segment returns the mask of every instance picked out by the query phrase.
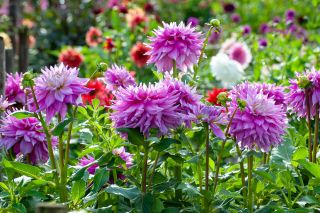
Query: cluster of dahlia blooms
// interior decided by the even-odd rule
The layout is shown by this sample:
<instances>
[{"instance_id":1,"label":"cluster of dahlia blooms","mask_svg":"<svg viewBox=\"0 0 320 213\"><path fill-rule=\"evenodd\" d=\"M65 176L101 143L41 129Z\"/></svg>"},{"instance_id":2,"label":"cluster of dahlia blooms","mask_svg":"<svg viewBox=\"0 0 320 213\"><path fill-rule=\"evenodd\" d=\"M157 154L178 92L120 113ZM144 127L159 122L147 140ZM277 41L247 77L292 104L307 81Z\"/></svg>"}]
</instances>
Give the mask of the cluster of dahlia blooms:
<instances>
[{"instance_id":1,"label":"cluster of dahlia blooms","mask_svg":"<svg viewBox=\"0 0 320 213\"><path fill-rule=\"evenodd\" d=\"M197 63L200 56L203 44L203 40L201 32L196 32L196 29L190 25L184 26L186 25L182 22L178 25L175 23L163 23L163 27L159 27L158 29L154 31L155 37L150 38L151 43L147 46L151 49L148 53L150 56L148 63L155 63L158 71L161 72L172 71L175 62L177 68L182 71L186 71L188 69L193 69L193 65Z\"/></svg>"},{"instance_id":2,"label":"cluster of dahlia blooms","mask_svg":"<svg viewBox=\"0 0 320 213\"><path fill-rule=\"evenodd\" d=\"M96 79L91 79L86 86L88 88L93 90L88 93L89 94L83 94L82 96L82 100L84 104L91 104L93 99L97 99L100 101L100 105L103 106L109 106L111 105L111 101L113 98L112 92L108 90L102 80Z\"/></svg>"},{"instance_id":3,"label":"cluster of dahlia blooms","mask_svg":"<svg viewBox=\"0 0 320 213\"><path fill-rule=\"evenodd\" d=\"M60 62L70 67L79 67L83 61L84 59L84 57L76 50L72 48L67 48L60 53L59 58L59 62Z\"/></svg>"},{"instance_id":4,"label":"cluster of dahlia blooms","mask_svg":"<svg viewBox=\"0 0 320 213\"><path fill-rule=\"evenodd\" d=\"M320 72L314 68L310 71L302 74L297 74L297 79L290 80L289 92L286 99L286 103L291 111L295 113L300 117L307 117L307 106L309 103L310 109L311 117L314 117L316 112L316 105L320 103ZM310 101L307 105L307 98Z\"/></svg>"},{"instance_id":5,"label":"cluster of dahlia blooms","mask_svg":"<svg viewBox=\"0 0 320 213\"><path fill-rule=\"evenodd\" d=\"M24 92L21 84L22 80L22 74L18 73L14 73L16 74L7 74L7 76L5 84L5 96L10 103L14 103L14 104L23 106L25 104L26 100L26 96Z\"/></svg>"},{"instance_id":6,"label":"cluster of dahlia blooms","mask_svg":"<svg viewBox=\"0 0 320 213\"><path fill-rule=\"evenodd\" d=\"M56 65L52 67L46 67L42 70L42 74L36 79L35 84L35 93L39 107L38 111L46 111L46 120L49 122L56 114L60 115L62 119L66 116L67 110L68 105L78 105L82 103L81 99L81 95L89 92L92 90L84 86L86 85L87 79L82 79L78 77L79 69L75 68L70 68L61 63L60 65ZM32 106L32 110L36 111L33 100L31 100Z\"/></svg>"},{"instance_id":7,"label":"cluster of dahlia blooms","mask_svg":"<svg viewBox=\"0 0 320 213\"><path fill-rule=\"evenodd\" d=\"M133 86L137 85L136 84L135 80L128 70L124 67L123 67L115 64L110 67L112 68L107 69L105 73L105 80L108 87L112 90L116 90L119 88L125 88L131 85Z\"/></svg>"},{"instance_id":8,"label":"cluster of dahlia blooms","mask_svg":"<svg viewBox=\"0 0 320 213\"><path fill-rule=\"evenodd\" d=\"M9 114L8 114L1 120L0 131L1 136L0 141L0 146L5 148L7 150L12 149L13 153L17 156L22 155L25 157L29 157L30 161L34 164L39 163L43 163L47 162L48 158L48 150L46 138L45 134L41 125L39 121L35 118L29 118L19 119ZM56 145L57 141L57 137L52 137L52 144Z\"/></svg>"},{"instance_id":9,"label":"cluster of dahlia blooms","mask_svg":"<svg viewBox=\"0 0 320 213\"><path fill-rule=\"evenodd\" d=\"M287 124L287 120L285 107L278 101L282 99L283 95L277 92L273 93L267 89L271 88L273 87L267 87L263 85L255 84L251 84L247 82L244 82L233 88L230 92L231 101L229 109L230 114L235 112L230 128L230 134L234 137L241 147L252 149L259 149L265 152L269 151L271 147L276 145L282 142L282 136L284 135ZM243 109L238 109L238 101L239 99L245 102L246 104Z\"/></svg>"}]
</instances>

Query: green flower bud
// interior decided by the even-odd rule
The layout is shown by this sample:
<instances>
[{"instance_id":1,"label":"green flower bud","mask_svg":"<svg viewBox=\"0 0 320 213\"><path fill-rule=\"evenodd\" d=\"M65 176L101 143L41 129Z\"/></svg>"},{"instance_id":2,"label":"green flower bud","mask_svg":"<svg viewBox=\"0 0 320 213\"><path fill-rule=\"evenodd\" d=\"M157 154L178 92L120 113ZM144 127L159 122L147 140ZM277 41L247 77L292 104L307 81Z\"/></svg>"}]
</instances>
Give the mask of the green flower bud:
<instances>
[{"instance_id":1,"label":"green flower bud","mask_svg":"<svg viewBox=\"0 0 320 213\"><path fill-rule=\"evenodd\" d=\"M25 73L24 72L22 82L23 88L25 88L29 87L34 86L34 82L33 77L34 79L34 73L33 75L32 71L29 71Z\"/></svg>"},{"instance_id":2,"label":"green flower bud","mask_svg":"<svg viewBox=\"0 0 320 213\"><path fill-rule=\"evenodd\" d=\"M231 101L230 97L229 99L228 97L228 93L226 92L222 92L218 94L217 99L217 103L221 104L221 105L226 107L227 106L227 102Z\"/></svg>"},{"instance_id":3,"label":"green flower bud","mask_svg":"<svg viewBox=\"0 0 320 213\"><path fill-rule=\"evenodd\" d=\"M97 66L97 71L99 72L103 72L107 70L108 66L106 63L102 62L98 64L100 65Z\"/></svg>"},{"instance_id":4,"label":"green flower bud","mask_svg":"<svg viewBox=\"0 0 320 213\"><path fill-rule=\"evenodd\" d=\"M220 21L217 19L213 19L211 20L210 21L210 25L215 28L220 28Z\"/></svg>"},{"instance_id":5,"label":"green flower bud","mask_svg":"<svg viewBox=\"0 0 320 213\"><path fill-rule=\"evenodd\" d=\"M237 99L238 107L241 109L239 110L244 110L244 109L246 106L247 105L245 100L239 99L240 98Z\"/></svg>"},{"instance_id":6,"label":"green flower bud","mask_svg":"<svg viewBox=\"0 0 320 213\"><path fill-rule=\"evenodd\" d=\"M298 79L298 85L299 87L304 89L309 87L311 84L311 83L307 76L300 76Z\"/></svg>"}]
</instances>

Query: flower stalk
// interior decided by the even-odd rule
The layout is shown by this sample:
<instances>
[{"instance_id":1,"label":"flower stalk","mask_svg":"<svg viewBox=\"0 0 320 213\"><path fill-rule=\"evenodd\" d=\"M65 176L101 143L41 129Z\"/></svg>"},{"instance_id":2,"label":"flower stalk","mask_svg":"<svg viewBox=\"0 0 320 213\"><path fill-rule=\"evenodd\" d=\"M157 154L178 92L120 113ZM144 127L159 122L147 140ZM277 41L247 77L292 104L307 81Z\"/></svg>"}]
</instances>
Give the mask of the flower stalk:
<instances>
[{"instance_id":1,"label":"flower stalk","mask_svg":"<svg viewBox=\"0 0 320 213\"><path fill-rule=\"evenodd\" d=\"M144 144L144 152L143 163L142 180L141 185L143 194L146 194L147 185L146 183L147 175L148 163L148 159L149 147L147 143L145 146Z\"/></svg>"},{"instance_id":2,"label":"flower stalk","mask_svg":"<svg viewBox=\"0 0 320 213\"><path fill-rule=\"evenodd\" d=\"M204 123L205 135L205 148L206 146L205 153L206 158L205 165L205 190L208 191L209 191L209 153L210 149L209 144L209 128L208 123ZM205 195L204 199L205 209L206 212L210 212L209 205L209 203L207 198Z\"/></svg>"},{"instance_id":3,"label":"flower stalk","mask_svg":"<svg viewBox=\"0 0 320 213\"><path fill-rule=\"evenodd\" d=\"M309 140L308 140L309 156L309 161L312 162L312 137L311 120L311 113L310 98L310 94L307 90L306 93L306 101L307 115L308 131Z\"/></svg>"},{"instance_id":4,"label":"flower stalk","mask_svg":"<svg viewBox=\"0 0 320 213\"><path fill-rule=\"evenodd\" d=\"M317 161L317 151L319 136L319 104L316 104L315 122L314 136L313 153L313 163L316 163Z\"/></svg>"},{"instance_id":5,"label":"flower stalk","mask_svg":"<svg viewBox=\"0 0 320 213\"><path fill-rule=\"evenodd\" d=\"M249 213L253 213L253 207L254 203L253 198L252 179L253 160L253 156L251 155L249 156L248 157L248 163L247 161L248 167L248 207Z\"/></svg>"}]
</instances>

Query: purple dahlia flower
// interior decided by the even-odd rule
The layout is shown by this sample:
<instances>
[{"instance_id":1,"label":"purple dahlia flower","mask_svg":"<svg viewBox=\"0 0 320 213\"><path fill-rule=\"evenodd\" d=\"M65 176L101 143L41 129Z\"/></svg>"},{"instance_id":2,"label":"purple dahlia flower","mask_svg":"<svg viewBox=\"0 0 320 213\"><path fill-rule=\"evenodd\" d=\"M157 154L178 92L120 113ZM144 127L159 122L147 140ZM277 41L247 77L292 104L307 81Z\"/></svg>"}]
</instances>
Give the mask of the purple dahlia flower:
<instances>
[{"instance_id":1,"label":"purple dahlia flower","mask_svg":"<svg viewBox=\"0 0 320 213\"><path fill-rule=\"evenodd\" d=\"M285 16L286 16L286 20L287 22L291 21L295 21L294 20L296 14L294 10L292 9L290 9L286 11Z\"/></svg>"},{"instance_id":2,"label":"purple dahlia flower","mask_svg":"<svg viewBox=\"0 0 320 213\"><path fill-rule=\"evenodd\" d=\"M8 100L1 95L0 96L0 113L4 111L6 111L7 108L11 105L12 105L12 104L8 102Z\"/></svg>"},{"instance_id":3,"label":"purple dahlia flower","mask_svg":"<svg viewBox=\"0 0 320 213\"><path fill-rule=\"evenodd\" d=\"M191 25L191 27L195 27L199 25L200 22L198 18L194 17L189 17L187 21L188 22L186 23Z\"/></svg>"},{"instance_id":4,"label":"purple dahlia flower","mask_svg":"<svg viewBox=\"0 0 320 213\"><path fill-rule=\"evenodd\" d=\"M213 133L218 137L222 139L225 139L225 135L221 129L219 125L225 125L227 122L226 115L223 111L223 109L222 107L212 106L208 106L201 104L199 105L198 105L196 114L197 114L198 119L204 122L208 123L209 126Z\"/></svg>"},{"instance_id":5,"label":"purple dahlia flower","mask_svg":"<svg viewBox=\"0 0 320 213\"><path fill-rule=\"evenodd\" d=\"M263 23L262 23L259 28L260 33L263 34L267 34L270 30L269 26L267 25L269 24Z\"/></svg>"},{"instance_id":6,"label":"purple dahlia flower","mask_svg":"<svg viewBox=\"0 0 320 213\"><path fill-rule=\"evenodd\" d=\"M8 150L12 148L15 155L20 155L29 156L30 161L34 164L39 163L45 163L48 159L48 150L46 138L45 134L41 125L36 118L30 118L18 119L8 113L3 119L0 126L0 132L1 136L0 141L0 146ZM57 137L53 137L52 140L53 145L56 145L57 141Z\"/></svg>"},{"instance_id":7,"label":"purple dahlia flower","mask_svg":"<svg viewBox=\"0 0 320 213\"><path fill-rule=\"evenodd\" d=\"M173 79L172 79L168 76L167 75L166 79L159 83L164 86L162 87L167 87L169 92L170 93L176 95L177 95L178 99L176 101L175 106L178 106L175 111L185 116L182 118L187 127L191 128L191 121L193 121L196 115L195 107L196 107L200 104L200 100L202 96L198 94L195 88L192 88L188 85L183 83L183 82Z\"/></svg>"},{"instance_id":8,"label":"purple dahlia flower","mask_svg":"<svg viewBox=\"0 0 320 213\"><path fill-rule=\"evenodd\" d=\"M232 14L231 16L231 20L235 23L239 23L241 20L241 18L239 14Z\"/></svg>"},{"instance_id":9,"label":"purple dahlia flower","mask_svg":"<svg viewBox=\"0 0 320 213\"><path fill-rule=\"evenodd\" d=\"M250 25L246 25L242 27L244 28L243 29L242 33L243 35L247 35L251 33L251 29Z\"/></svg>"},{"instance_id":10,"label":"purple dahlia flower","mask_svg":"<svg viewBox=\"0 0 320 213\"><path fill-rule=\"evenodd\" d=\"M156 37L150 37L151 42L148 46L151 50L147 54L151 56L147 63L155 63L156 66L159 72L164 72L173 70L173 61L175 61L177 68L185 72L188 68L192 69L193 65L197 63L200 55L203 44L202 34L196 31L190 24L186 26L182 21L180 24L174 23L166 24L168 23L163 23L163 28L161 27L154 31Z\"/></svg>"},{"instance_id":11,"label":"purple dahlia flower","mask_svg":"<svg viewBox=\"0 0 320 213\"><path fill-rule=\"evenodd\" d=\"M153 128L159 130L159 135L164 135L168 134L170 130L179 127L182 122L183 117L184 116L177 112L178 107L176 104L179 97L179 93L170 92L168 88L159 84L151 85L153 84L146 85L142 84L136 87L132 86L125 88L120 88L115 94L116 99L111 107L114 111L111 116L110 116L114 123L116 128L138 128L143 133L145 137L149 136L150 129Z\"/></svg>"},{"instance_id":12,"label":"purple dahlia flower","mask_svg":"<svg viewBox=\"0 0 320 213\"><path fill-rule=\"evenodd\" d=\"M254 83L256 84L252 84L258 89L258 91L263 93L264 96L265 94L268 98L272 98L275 102L276 105L281 105L285 107L286 107L285 98L284 87L280 86L276 86L275 84L268 84L262 83L264 84L258 83Z\"/></svg>"},{"instance_id":13,"label":"purple dahlia flower","mask_svg":"<svg viewBox=\"0 0 320 213\"><path fill-rule=\"evenodd\" d=\"M91 91L91 89L85 87L87 79L78 78L79 68L70 68L61 63L60 65L56 65L53 67L46 67L42 70L42 74L36 79L35 84L35 91L37 99L39 106L39 111L46 111L46 118L47 122L51 121L52 117L57 113L63 118L65 117L67 110L68 104L74 105L78 105L82 103L81 96L83 94L85 94ZM36 107L32 106L33 110Z\"/></svg>"},{"instance_id":14,"label":"purple dahlia flower","mask_svg":"<svg viewBox=\"0 0 320 213\"><path fill-rule=\"evenodd\" d=\"M82 159L80 160L78 165L84 167L91 163L95 161L95 160L92 156L88 155L88 157L82 157ZM95 164L91 165L89 168L88 166L87 172L88 170L89 174L94 174L96 170L99 166L98 164Z\"/></svg>"},{"instance_id":15,"label":"purple dahlia flower","mask_svg":"<svg viewBox=\"0 0 320 213\"><path fill-rule=\"evenodd\" d=\"M26 96L22 88L21 82L22 80L22 74L18 73L14 73L16 74L7 74L7 78L5 84L5 95L9 102L24 105L26 101Z\"/></svg>"},{"instance_id":16,"label":"purple dahlia flower","mask_svg":"<svg viewBox=\"0 0 320 213\"><path fill-rule=\"evenodd\" d=\"M263 48L267 47L268 43L268 41L266 39L262 38L261 39L260 38L258 42L260 47Z\"/></svg>"},{"instance_id":17,"label":"purple dahlia flower","mask_svg":"<svg viewBox=\"0 0 320 213\"><path fill-rule=\"evenodd\" d=\"M307 117L307 106L306 95L309 95L309 103L311 115L311 117L314 117L316 112L316 105L320 103L320 72L315 70L315 68L314 68L309 72L307 72L303 74L297 74L297 79L291 80L290 81L289 92L286 99L286 102L290 110L295 113L300 117ZM303 77L307 77L306 78L310 85L305 88L306 89L302 88L298 85L298 79Z\"/></svg>"},{"instance_id":18,"label":"purple dahlia flower","mask_svg":"<svg viewBox=\"0 0 320 213\"><path fill-rule=\"evenodd\" d=\"M131 85L135 86L136 84L134 78L132 77L127 69L121 66L118 66L114 64L105 72L105 77L106 83L109 88L109 89L114 90L118 89L120 87L126 88L127 87L130 85Z\"/></svg>"},{"instance_id":19,"label":"purple dahlia flower","mask_svg":"<svg viewBox=\"0 0 320 213\"><path fill-rule=\"evenodd\" d=\"M271 147L280 144L282 141L282 136L284 135L287 123L286 113L282 105L276 105L274 99L265 95L257 85L245 82L233 88L229 93L232 100L229 112L232 113L237 109L237 110L231 123L230 130L230 134L234 137L241 147L245 147L251 149L260 149L265 152L269 151ZM242 110L238 109L237 99L245 100L246 104L245 108Z\"/></svg>"},{"instance_id":20,"label":"purple dahlia flower","mask_svg":"<svg viewBox=\"0 0 320 213\"><path fill-rule=\"evenodd\" d=\"M126 151L124 147L122 145L122 147L114 149L112 152L114 155L118 155L122 160L126 162L126 167L129 168L133 165L133 159L132 157L133 155L127 152Z\"/></svg>"}]
</instances>

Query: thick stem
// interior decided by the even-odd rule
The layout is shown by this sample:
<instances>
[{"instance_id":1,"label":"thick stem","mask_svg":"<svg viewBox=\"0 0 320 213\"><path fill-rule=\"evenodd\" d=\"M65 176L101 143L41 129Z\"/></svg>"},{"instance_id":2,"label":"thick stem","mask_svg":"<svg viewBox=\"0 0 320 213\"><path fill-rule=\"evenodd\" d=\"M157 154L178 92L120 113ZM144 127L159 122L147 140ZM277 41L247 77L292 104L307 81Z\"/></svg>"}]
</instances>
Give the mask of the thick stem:
<instances>
[{"instance_id":1,"label":"thick stem","mask_svg":"<svg viewBox=\"0 0 320 213\"><path fill-rule=\"evenodd\" d=\"M204 52L206 48L208 41L213 29L215 28L212 26L211 26L208 31L203 45L199 58L197 65L194 69L194 73L193 80L195 80L197 76L200 65L203 58Z\"/></svg>"},{"instance_id":2,"label":"thick stem","mask_svg":"<svg viewBox=\"0 0 320 213\"><path fill-rule=\"evenodd\" d=\"M307 90L306 93L306 100L307 116L308 129L309 137L308 143L309 151L309 161L312 162L312 137L311 120L311 116L310 99L310 94Z\"/></svg>"},{"instance_id":3,"label":"thick stem","mask_svg":"<svg viewBox=\"0 0 320 213\"><path fill-rule=\"evenodd\" d=\"M201 156L199 156L199 161L197 166L198 172L199 184L200 192L202 192L202 184L203 186L202 181L202 172L201 165L202 163Z\"/></svg>"},{"instance_id":4,"label":"thick stem","mask_svg":"<svg viewBox=\"0 0 320 213\"><path fill-rule=\"evenodd\" d=\"M313 163L316 163L317 161L316 156L317 158L317 149L318 145L319 131L319 104L316 104L316 108L315 121L315 127L314 132L315 132L314 136L313 153Z\"/></svg>"},{"instance_id":5,"label":"thick stem","mask_svg":"<svg viewBox=\"0 0 320 213\"><path fill-rule=\"evenodd\" d=\"M268 153L264 152L263 155L263 164L266 164L267 163Z\"/></svg>"},{"instance_id":6,"label":"thick stem","mask_svg":"<svg viewBox=\"0 0 320 213\"><path fill-rule=\"evenodd\" d=\"M248 207L249 213L253 213L253 204L254 206L253 198L252 181L252 177L253 161L253 157L252 155L248 157L248 163L247 161L248 165Z\"/></svg>"},{"instance_id":7,"label":"thick stem","mask_svg":"<svg viewBox=\"0 0 320 213\"><path fill-rule=\"evenodd\" d=\"M205 190L208 191L209 191L209 150L210 152L209 147L209 130L208 123L206 123L204 124L205 132L205 145L206 149L205 156L206 154L205 176ZM208 199L207 199L205 195L204 199L205 209L206 212L210 212Z\"/></svg>"},{"instance_id":8,"label":"thick stem","mask_svg":"<svg viewBox=\"0 0 320 213\"><path fill-rule=\"evenodd\" d=\"M241 158L242 158L242 154L240 149L237 143L235 143L236 145L237 153L240 160L239 165L240 163L240 169L242 185L243 191L242 189L243 198L243 202L245 208L247 205L247 197L246 199L247 194L245 178L244 166L243 162Z\"/></svg>"},{"instance_id":9,"label":"thick stem","mask_svg":"<svg viewBox=\"0 0 320 213\"><path fill-rule=\"evenodd\" d=\"M39 121L40 121L46 136L47 142L48 143L48 147L49 157L51 162L51 166L54 171L55 174L56 172L56 175L54 175L56 184L57 187L59 184L58 174L57 171L56 162L53 151L52 144L51 135L49 131L48 127L40 111L37 113L38 117ZM33 86L31 86L31 91L34 102L37 110L39 110L39 106L37 101Z\"/></svg>"},{"instance_id":10,"label":"thick stem","mask_svg":"<svg viewBox=\"0 0 320 213\"><path fill-rule=\"evenodd\" d=\"M145 145L144 148L143 166L142 176L142 180L141 185L143 194L147 193L146 192L147 187L146 186L147 173L148 165L148 157L149 149L148 145Z\"/></svg>"},{"instance_id":11,"label":"thick stem","mask_svg":"<svg viewBox=\"0 0 320 213\"><path fill-rule=\"evenodd\" d=\"M216 189L218 181L219 172L222 156L222 152L223 154L225 144L228 136L230 127L233 119L237 111L237 108L236 108L233 113L231 117L227 127L226 130L225 134L225 138L222 143L221 149L218 155L216 167L215 177L214 179L214 183L213 194L215 194Z\"/></svg>"},{"instance_id":12,"label":"thick stem","mask_svg":"<svg viewBox=\"0 0 320 213\"><path fill-rule=\"evenodd\" d=\"M156 165L157 166L160 155L160 151L158 151L156 157L156 159L155 159L151 174L149 180L149 189L151 189L153 182L153 177L156 169Z\"/></svg>"}]
</instances>

